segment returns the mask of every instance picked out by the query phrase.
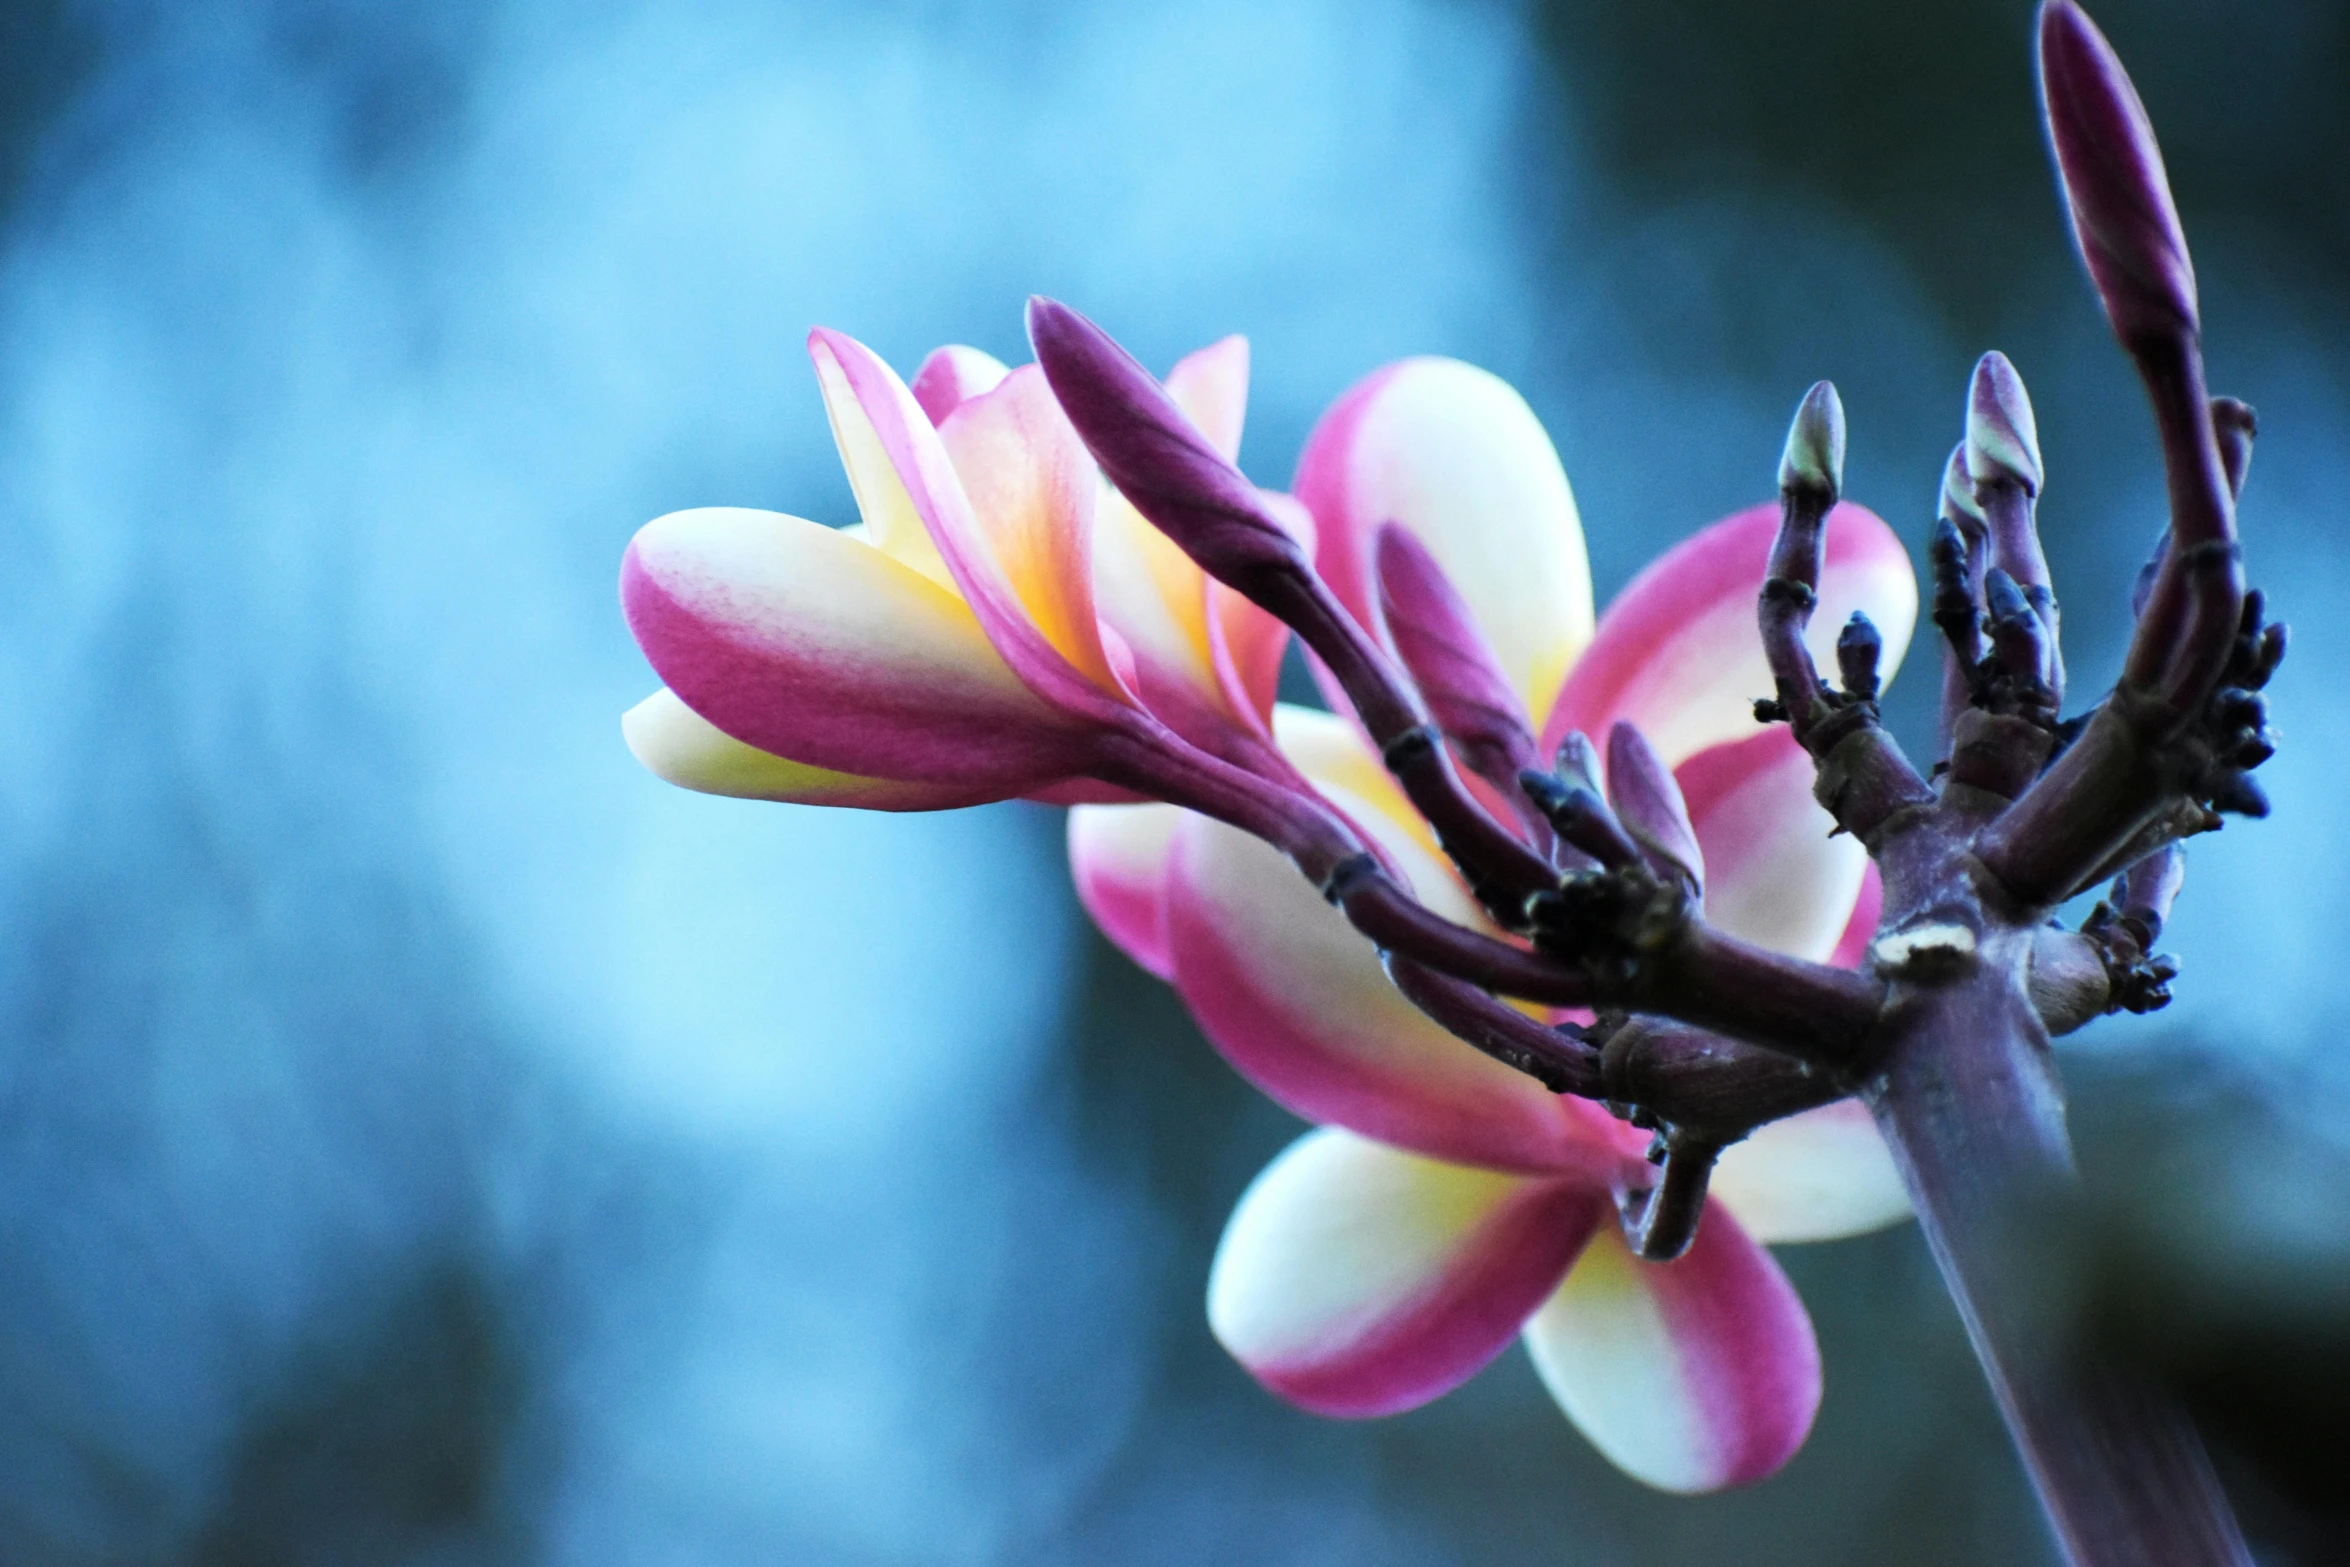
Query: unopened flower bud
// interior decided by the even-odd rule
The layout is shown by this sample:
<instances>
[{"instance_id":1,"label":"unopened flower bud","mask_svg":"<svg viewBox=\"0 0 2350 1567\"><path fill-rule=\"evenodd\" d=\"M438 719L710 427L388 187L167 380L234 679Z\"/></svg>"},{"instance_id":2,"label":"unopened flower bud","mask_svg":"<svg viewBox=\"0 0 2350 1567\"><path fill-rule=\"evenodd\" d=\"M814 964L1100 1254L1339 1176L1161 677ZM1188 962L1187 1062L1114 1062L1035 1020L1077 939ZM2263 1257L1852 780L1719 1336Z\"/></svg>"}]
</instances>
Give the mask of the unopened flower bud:
<instances>
[{"instance_id":1,"label":"unopened flower bud","mask_svg":"<svg viewBox=\"0 0 2350 1567\"><path fill-rule=\"evenodd\" d=\"M1671 772L1635 726L1619 721L1610 731L1608 746L1608 798L1617 816L1660 872L1678 872L1693 890L1703 887L1703 857L1680 789Z\"/></svg>"},{"instance_id":2,"label":"unopened flower bud","mask_svg":"<svg viewBox=\"0 0 2350 1567\"><path fill-rule=\"evenodd\" d=\"M1408 529L1389 523L1379 529L1373 551L1382 607L1391 642L1427 701L1439 728L1480 774L1510 778L1533 762L1538 752L1520 701L1510 686L1488 642L1433 554Z\"/></svg>"},{"instance_id":3,"label":"unopened flower bud","mask_svg":"<svg viewBox=\"0 0 2350 1567\"><path fill-rule=\"evenodd\" d=\"M1802 490L1825 494L1832 502L1840 493L1846 442L1845 415L1833 384L1824 380L1813 385L1802 402L1792 422L1779 471L1779 486L1782 492Z\"/></svg>"},{"instance_id":4,"label":"unopened flower bud","mask_svg":"<svg viewBox=\"0 0 2350 1567\"><path fill-rule=\"evenodd\" d=\"M1249 481L1204 436L1150 373L1096 325L1065 305L1039 296L1028 303L1028 328L1037 358L1061 407L1103 471L1139 512L1211 575L1236 587L1269 572L1311 571L1303 550Z\"/></svg>"},{"instance_id":5,"label":"unopened flower bud","mask_svg":"<svg viewBox=\"0 0 2350 1567\"><path fill-rule=\"evenodd\" d=\"M1586 733L1580 730L1573 730L1561 741L1554 756L1554 769L1559 776L1571 783L1597 790L1602 772L1596 748Z\"/></svg>"},{"instance_id":6,"label":"unopened flower bud","mask_svg":"<svg viewBox=\"0 0 2350 1567\"><path fill-rule=\"evenodd\" d=\"M1882 635L1865 613L1855 610L1839 634L1835 650L1844 691L1856 699L1873 700L1878 696L1880 687L1879 667L1883 646Z\"/></svg>"},{"instance_id":7,"label":"unopened flower bud","mask_svg":"<svg viewBox=\"0 0 2350 1567\"><path fill-rule=\"evenodd\" d=\"M2038 495L2044 479L2033 408L2022 381L2006 357L1994 349L1979 360L1970 383L1963 454L1965 474L1977 487L2004 479L2020 484L2027 493Z\"/></svg>"},{"instance_id":8,"label":"unopened flower bud","mask_svg":"<svg viewBox=\"0 0 2350 1567\"><path fill-rule=\"evenodd\" d=\"M2043 106L2077 242L2115 331L2125 343L2198 327L2197 291L2192 266L2156 138L2142 103L2108 41L2072 0L2046 0L2040 13L2039 50Z\"/></svg>"},{"instance_id":9,"label":"unopened flower bud","mask_svg":"<svg viewBox=\"0 0 2350 1567\"><path fill-rule=\"evenodd\" d=\"M1961 531L1979 537L1986 524L1983 512L1976 498L1967 466L1967 443L1962 442L1952 453L1945 467L1940 502L1941 515L1959 525Z\"/></svg>"}]
</instances>

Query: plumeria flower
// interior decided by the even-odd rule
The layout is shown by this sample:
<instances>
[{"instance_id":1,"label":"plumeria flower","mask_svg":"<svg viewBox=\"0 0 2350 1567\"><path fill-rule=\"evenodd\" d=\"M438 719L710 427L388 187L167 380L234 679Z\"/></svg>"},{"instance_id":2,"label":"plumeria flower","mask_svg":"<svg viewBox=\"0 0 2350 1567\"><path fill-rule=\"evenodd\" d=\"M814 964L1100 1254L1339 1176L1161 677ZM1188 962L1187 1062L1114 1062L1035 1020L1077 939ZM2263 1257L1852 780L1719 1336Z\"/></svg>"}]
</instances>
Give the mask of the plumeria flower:
<instances>
[{"instance_id":1,"label":"plumeria flower","mask_svg":"<svg viewBox=\"0 0 2350 1567\"><path fill-rule=\"evenodd\" d=\"M1821 1391L1817 1350L1802 1304L1762 1244L1835 1238L1892 1223L1909 1211L1898 1177L1864 1109L1848 1100L1767 1126L1723 1155L1693 1248L1670 1264L1637 1260L1615 1224L1615 1196L1647 1185L1641 1134L1590 1102L1562 1097L1463 1043L1413 1007L1388 981L1375 951L1276 852L1240 831L1169 805L1081 806L1070 815L1071 857L1081 898L1113 941L1176 988L1227 1060L1315 1129L1273 1163L1243 1197L1220 1246L1210 1286L1209 1320L1220 1341L1268 1388L1313 1411L1352 1417L1409 1409L1460 1384L1522 1332L1540 1375L1574 1422L1627 1473L1667 1490L1703 1490L1755 1480L1782 1465L1807 1433ZM1396 645L1382 601L1381 532L1408 529L1471 620L1486 678L1471 697L1539 716L1545 751L1570 733L1633 725L1675 772L1693 833L1707 921L1729 932L1801 957L1855 962L1876 918L1873 869L1812 799L1813 765L1781 726L1757 734L1750 698L1771 686L1752 612L1780 509L1761 505L1708 528L1639 575L1595 626L1577 509L1552 446L1522 398L1495 377L1456 362L1421 358L1378 371L1334 405L1309 442L1295 486L1318 531L1317 567L1360 622ZM1468 891L1357 728L1340 716L1282 706L1274 724L1283 753L1400 869L1421 901L1460 923L1484 923ZM1829 637L1858 608L1884 630L1889 671L1916 620L1915 583L1903 548L1879 518L1849 503L1834 516L1816 625Z\"/></svg>"},{"instance_id":2,"label":"plumeria flower","mask_svg":"<svg viewBox=\"0 0 2350 1567\"><path fill-rule=\"evenodd\" d=\"M1348 827L1430 912L1499 937L1350 718L1272 703L1286 629L1198 568L1103 481L1039 372L956 347L931 355L909 385L854 339L818 330L809 345L862 521L846 530L769 512L714 507L657 518L631 543L621 581L629 625L667 686L625 718L631 749L662 778L711 793L891 810L944 808L1018 796L1072 803L1071 854L1081 898L1115 942L1178 988L1220 1050L1279 1102L1320 1126L1265 1173L1234 1215L1211 1285L1211 1324L1240 1360L1277 1392L1331 1414L1375 1414L1409 1407L1458 1384L1524 1330L1546 1381L1604 1452L1652 1484L1698 1490L1767 1474L1799 1445L1819 1396L1817 1355L1799 1302L1759 1243L1852 1234L1906 1211L1882 1147L1857 1106L1833 1106L1766 1127L1725 1155L1695 1245L1671 1265L1636 1261L1612 1222L1614 1200L1642 1182L1641 1136L1588 1102L1561 1098L1444 1032L1389 985L1373 948L1268 841L1301 798ZM1750 615L1776 513L1757 507L1699 535L1634 582L1595 629L1579 524L1557 456L1522 399L1495 378L1450 361L1415 360L1378 373L1336 405L1307 449L1294 502L1265 497L1357 620L1394 648L1381 559L1417 561L1426 593L1459 620L1452 679L1410 657L1439 713L1505 707L1544 741L1636 725L1686 796L1689 870L1714 925L1802 956L1824 956L1870 922L1866 860L1810 801L1810 765L1779 729L1755 736L1747 698L1770 685ZM1865 607L1898 659L1916 614L1907 558L1879 520L1846 506L1832 528L1818 626ZM1165 384L1192 423L1228 459L1237 448L1246 394L1246 345L1230 338L1184 360Z\"/></svg>"},{"instance_id":3,"label":"plumeria flower","mask_svg":"<svg viewBox=\"0 0 2350 1567\"><path fill-rule=\"evenodd\" d=\"M907 385L862 343L820 328L808 344L862 520L848 529L750 508L707 508L664 515L639 531L624 560L621 596L632 632L667 685L623 720L630 748L659 777L706 793L887 810L935 810L1018 796L1055 800L1182 799L1230 819L1255 820L1301 784L1271 747L1267 720L1287 629L1202 573L1103 482L1035 365L1013 370L969 347L939 349ZM1232 337L1182 361L1167 388L1219 450L1236 450L1246 402L1247 345Z\"/></svg>"}]
</instances>

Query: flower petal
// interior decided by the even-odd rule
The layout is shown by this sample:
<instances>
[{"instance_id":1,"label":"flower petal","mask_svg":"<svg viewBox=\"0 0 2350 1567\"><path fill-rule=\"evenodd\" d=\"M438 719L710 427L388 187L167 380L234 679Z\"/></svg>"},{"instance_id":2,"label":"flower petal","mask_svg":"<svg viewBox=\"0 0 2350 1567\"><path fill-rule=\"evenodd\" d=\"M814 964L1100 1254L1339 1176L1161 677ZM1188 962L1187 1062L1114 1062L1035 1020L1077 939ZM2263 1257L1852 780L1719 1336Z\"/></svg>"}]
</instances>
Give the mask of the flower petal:
<instances>
[{"instance_id":1,"label":"flower petal","mask_svg":"<svg viewBox=\"0 0 2350 1567\"><path fill-rule=\"evenodd\" d=\"M1207 635L1207 578L1171 540L1150 525L1121 494L1104 482L1097 495L1093 559L1094 583L1098 613L1131 650L1146 705L1165 715L1165 692L1174 692L1193 703L1214 703L1219 695Z\"/></svg>"},{"instance_id":2,"label":"flower petal","mask_svg":"<svg viewBox=\"0 0 2350 1567\"><path fill-rule=\"evenodd\" d=\"M1662 1490L1693 1493L1752 1482L1777 1470L1800 1446L1816 1413L1821 1385L1817 1344L1801 1302L1773 1260L1717 1205L1708 1207L1691 1250L1672 1263L1648 1263L1633 1257L1615 1227L1602 1227L1559 1289L1529 1323L1525 1334L1537 1371L1568 1415L1603 1454L1633 1477Z\"/></svg>"},{"instance_id":3,"label":"flower petal","mask_svg":"<svg viewBox=\"0 0 2350 1567\"><path fill-rule=\"evenodd\" d=\"M1318 566L1340 598L1365 626L1379 626L1373 545L1380 525L1400 522L1427 546L1474 614L1530 714L1547 715L1570 666L1593 633L1589 570L1577 509L1554 447L1520 394L1492 374L1447 358L1415 358L1385 367L1354 386L1323 416L1301 457L1295 488L1320 527Z\"/></svg>"},{"instance_id":4,"label":"flower petal","mask_svg":"<svg viewBox=\"0 0 2350 1567\"><path fill-rule=\"evenodd\" d=\"M1490 1168L1533 1172L1594 1168L1593 1159L1617 1157L1584 1127L1579 1102L1563 1101L1440 1028L1388 983L1374 949L1276 850L1243 832L1191 815L1178 830L1165 881L1166 930L1178 988L1201 1027L1233 1065L1279 1103L1307 1119L1340 1125L1412 1151ZM1365 825L1394 862L1437 876L1415 845Z\"/></svg>"},{"instance_id":5,"label":"flower petal","mask_svg":"<svg viewBox=\"0 0 2350 1567\"><path fill-rule=\"evenodd\" d=\"M872 546L800 518L746 509L712 508L668 514L640 529L623 560L622 599L630 630L665 683L702 717L743 743L814 766L994 792L1021 792L1084 771L1084 731L1077 720L1047 704L1018 680L988 642L968 607L953 593Z\"/></svg>"},{"instance_id":6,"label":"flower petal","mask_svg":"<svg viewBox=\"0 0 2350 1567\"><path fill-rule=\"evenodd\" d=\"M1427 868L1431 878L1458 882L1448 874L1439 841L1356 724L1329 712L1281 702L1272 711L1273 732L1280 752L1327 797L1342 802L1351 817L1375 816L1379 830L1401 832L1423 851L1409 863ZM1468 917L1482 922L1483 914L1462 910ZM1356 824L1367 832L1374 828L1360 819ZM1432 888L1433 895L1443 897L1444 891Z\"/></svg>"},{"instance_id":7,"label":"flower petal","mask_svg":"<svg viewBox=\"0 0 2350 1567\"><path fill-rule=\"evenodd\" d=\"M962 402L996 388L1009 372L1003 362L980 350L963 345L945 345L928 354L909 385L914 398L934 425L939 424Z\"/></svg>"},{"instance_id":8,"label":"flower petal","mask_svg":"<svg viewBox=\"0 0 2350 1567\"><path fill-rule=\"evenodd\" d=\"M951 809L1004 797L1002 791L977 790L961 783L919 783L864 777L794 762L737 741L692 711L675 693L664 688L622 716L624 739L640 763L666 782L703 793L739 798L892 811Z\"/></svg>"},{"instance_id":9,"label":"flower petal","mask_svg":"<svg viewBox=\"0 0 2350 1567\"><path fill-rule=\"evenodd\" d=\"M840 358L821 333L810 335L809 348L833 433L858 506L864 538L885 554L954 592L953 578L877 430L850 385Z\"/></svg>"},{"instance_id":10,"label":"flower petal","mask_svg":"<svg viewBox=\"0 0 2350 1567\"><path fill-rule=\"evenodd\" d=\"M1163 381L1170 396L1208 440L1228 460L1237 460L1245 417L1250 365L1249 345L1246 337L1235 333L1183 357Z\"/></svg>"},{"instance_id":11,"label":"flower petal","mask_svg":"<svg viewBox=\"0 0 2350 1567\"><path fill-rule=\"evenodd\" d=\"M1542 731L1546 755L1571 729L1602 736L1619 719L1635 722L1668 765L1677 765L1702 750L1754 734L1751 701L1773 690L1756 625L1756 603L1780 514L1773 503L1739 512L1690 538L1645 569L1611 604ZM1823 669L1834 670L1834 642L1851 613L1861 609L1876 625L1885 643L1881 677L1889 682L1908 644L1918 611L1916 583L1909 559L1891 528L1869 511L1847 501L1829 514L1823 570L1806 641Z\"/></svg>"},{"instance_id":12,"label":"flower petal","mask_svg":"<svg viewBox=\"0 0 2350 1567\"><path fill-rule=\"evenodd\" d=\"M1210 1277L1207 1314L1216 1337L1264 1386L1295 1403L1328 1416L1374 1416L1415 1407L1457 1386L1495 1357L1555 1287L1608 1209L1603 1191L1573 1180L1525 1179L1416 1157L1342 1130L1323 1129L1294 1142L1247 1190L1224 1232Z\"/></svg>"},{"instance_id":13,"label":"flower petal","mask_svg":"<svg viewBox=\"0 0 2350 1567\"><path fill-rule=\"evenodd\" d=\"M1001 657L1032 690L1071 712L1107 718L1118 704L1117 690L1092 612L1088 552L1095 481L1089 457L1033 366L1013 374L998 388L962 404L936 429L892 370L863 344L820 327L809 341L821 373L836 369L962 594ZM876 521L875 541L891 549Z\"/></svg>"},{"instance_id":14,"label":"flower petal","mask_svg":"<svg viewBox=\"0 0 2350 1567\"><path fill-rule=\"evenodd\" d=\"M1824 960L1835 952L1851 918L1870 861L1864 848L1849 835L1833 835L1834 820L1812 795L1816 765L1782 724L1745 739L1706 750L1682 763L1676 771L1707 868L1703 910L1708 920L1732 935L1805 959Z\"/></svg>"},{"instance_id":15,"label":"flower petal","mask_svg":"<svg viewBox=\"0 0 2350 1567\"><path fill-rule=\"evenodd\" d=\"M1828 961L1835 966L1849 968L1861 966L1874 939L1883 909L1883 888L1881 876L1875 863L1872 859L1864 869L1862 882L1848 923Z\"/></svg>"},{"instance_id":16,"label":"flower petal","mask_svg":"<svg viewBox=\"0 0 2350 1567\"><path fill-rule=\"evenodd\" d=\"M1879 1229L1909 1217L1912 1210L1905 1187L1867 1108L1856 1100L1844 1100L1767 1124L1722 1153L1709 1188L1756 1241L1771 1244L1829 1240Z\"/></svg>"},{"instance_id":17,"label":"flower petal","mask_svg":"<svg viewBox=\"0 0 2350 1567\"><path fill-rule=\"evenodd\" d=\"M1162 906L1163 874L1183 812L1177 807L1159 803L1131 805L1078 805L1068 815L1068 846L1074 883L1080 900L1106 936L1139 965L1161 980L1173 980L1174 966L1167 939Z\"/></svg>"},{"instance_id":18,"label":"flower petal","mask_svg":"<svg viewBox=\"0 0 2350 1567\"><path fill-rule=\"evenodd\" d=\"M1115 688L1094 610L1090 555L1097 478L1090 457L1051 394L1040 369L1030 364L1008 374L997 388L962 401L938 429L988 551L1026 618L1065 660L1106 691ZM942 541L950 558L960 551Z\"/></svg>"}]
</instances>

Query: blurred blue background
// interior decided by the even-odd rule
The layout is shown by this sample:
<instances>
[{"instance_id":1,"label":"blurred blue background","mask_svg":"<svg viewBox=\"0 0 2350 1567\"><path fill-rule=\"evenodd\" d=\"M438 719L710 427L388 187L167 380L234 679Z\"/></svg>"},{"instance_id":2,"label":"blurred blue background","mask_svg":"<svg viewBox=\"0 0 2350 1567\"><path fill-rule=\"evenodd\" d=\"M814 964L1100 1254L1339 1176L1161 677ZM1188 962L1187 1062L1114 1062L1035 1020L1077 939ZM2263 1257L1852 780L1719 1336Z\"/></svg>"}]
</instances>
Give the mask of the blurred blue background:
<instances>
[{"instance_id":1,"label":"blurred blue background","mask_svg":"<svg viewBox=\"0 0 2350 1567\"><path fill-rule=\"evenodd\" d=\"M1385 358L1445 351L1511 377L1550 425L1577 485L1603 596L1664 545L1769 489L1787 410L1814 377L1838 380L1854 425L1849 490L1920 539L1975 354L2003 347L2034 388L2051 475L2044 517L2083 699L2119 653L2128 577L2161 518L2143 405L2069 255L2035 123L2024 2L1140 0L118 4L9 0L0 18L0 971L0 1560L14 1564L625 1564L2037 1562L2047 1548L1955 1322L1912 1231L1787 1254L1819 1321L1830 1381L1814 1441L1779 1480L1729 1498L1660 1499L1614 1473L1568 1431L1517 1355L1428 1411L1366 1426L1318 1422L1262 1395L1209 1341L1199 1302L1228 1205L1294 1127L1218 1065L1170 998L1092 935L1066 890L1057 813L1026 805L909 819L749 805L674 792L635 769L616 717L654 684L620 624L612 584L629 533L660 511L728 502L847 521L851 506L799 343L811 323L852 331L904 368L949 339L1021 358L1020 302L1036 290L1078 303L1156 363L1236 329L1257 353L1246 464L1279 484L1319 408ZM2281 680L2275 819L2198 843L2172 946L2188 970L2169 1013L2097 1025L2068 1054L2096 1214L2067 1297L2179 1381L2273 1563L2343 1560L2350 1395L2350 1071L2339 1045L2350 811L2350 568L2337 541L2350 469L2350 17L2320 1L2116 0L2099 8L2165 133L2203 279L2214 382L2266 416L2244 514L2255 572L2296 634ZM1923 746L1923 661L1897 686L1896 720Z\"/></svg>"}]
</instances>

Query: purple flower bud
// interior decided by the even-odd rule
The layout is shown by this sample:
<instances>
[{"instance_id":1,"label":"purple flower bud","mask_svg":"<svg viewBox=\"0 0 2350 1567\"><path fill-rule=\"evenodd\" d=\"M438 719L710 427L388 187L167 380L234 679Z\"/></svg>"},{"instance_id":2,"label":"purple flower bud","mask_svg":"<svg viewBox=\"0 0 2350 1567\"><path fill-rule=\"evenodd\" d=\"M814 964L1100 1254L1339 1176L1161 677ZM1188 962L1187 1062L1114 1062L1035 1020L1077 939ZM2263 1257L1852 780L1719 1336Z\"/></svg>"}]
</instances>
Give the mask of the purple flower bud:
<instances>
[{"instance_id":1,"label":"purple flower bud","mask_svg":"<svg viewBox=\"0 0 2350 1567\"><path fill-rule=\"evenodd\" d=\"M1617 722L1610 731L1608 746L1608 798L1620 821L1659 870L1680 872L1693 890L1703 887L1703 857L1677 781L1638 729L1627 722Z\"/></svg>"},{"instance_id":2,"label":"purple flower bud","mask_svg":"<svg viewBox=\"0 0 2350 1567\"><path fill-rule=\"evenodd\" d=\"M1038 296L1028 302L1028 328L1037 358L1060 405L1104 472L1139 512L1211 575L1233 585L1267 572L1311 570L1301 549L1248 480L1214 448L1151 374L1101 329L1066 305Z\"/></svg>"},{"instance_id":3,"label":"purple flower bud","mask_svg":"<svg viewBox=\"0 0 2350 1567\"><path fill-rule=\"evenodd\" d=\"M2040 13L2039 50L2043 107L2077 242L2115 330L2124 343L2198 328L2197 292L2192 266L2155 135L2141 101L2107 40L2072 0L2046 0Z\"/></svg>"},{"instance_id":4,"label":"purple flower bud","mask_svg":"<svg viewBox=\"0 0 2350 1567\"><path fill-rule=\"evenodd\" d=\"M1390 523L1379 528L1374 553L1383 610L1394 647L1420 688L1441 731L1459 747L1478 773L1507 780L1535 763L1538 753L1523 707L1500 668L1496 655L1432 553L1408 529Z\"/></svg>"},{"instance_id":5,"label":"purple flower bud","mask_svg":"<svg viewBox=\"0 0 2350 1567\"><path fill-rule=\"evenodd\" d=\"M1967 468L1967 443L1962 442L1952 453L1946 465L1940 500L1940 515L1960 525L1962 531L1979 537L1986 525L1984 514L1974 495L1973 483Z\"/></svg>"},{"instance_id":6,"label":"purple flower bud","mask_svg":"<svg viewBox=\"0 0 2350 1567\"><path fill-rule=\"evenodd\" d=\"M1970 384L1963 455L1966 476L1977 486L2004 479L2017 483L2029 494L2038 495L2044 479L2032 404L2019 376L2004 355L1993 350L1980 358Z\"/></svg>"},{"instance_id":7,"label":"purple flower bud","mask_svg":"<svg viewBox=\"0 0 2350 1567\"><path fill-rule=\"evenodd\" d=\"M1602 771L1597 751L1587 734L1580 730L1573 730L1561 740L1553 759L1555 773L1570 783L1596 790Z\"/></svg>"},{"instance_id":8,"label":"purple flower bud","mask_svg":"<svg viewBox=\"0 0 2350 1567\"><path fill-rule=\"evenodd\" d=\"M1845 421L1840 399L1832 383L1822 380L1809 389L1792 422L1779 471L1779 486L1782 492L1801 489L1825 494L1831 502L1840 494L1845 448Z\"/></svg>"}]
</instances>

